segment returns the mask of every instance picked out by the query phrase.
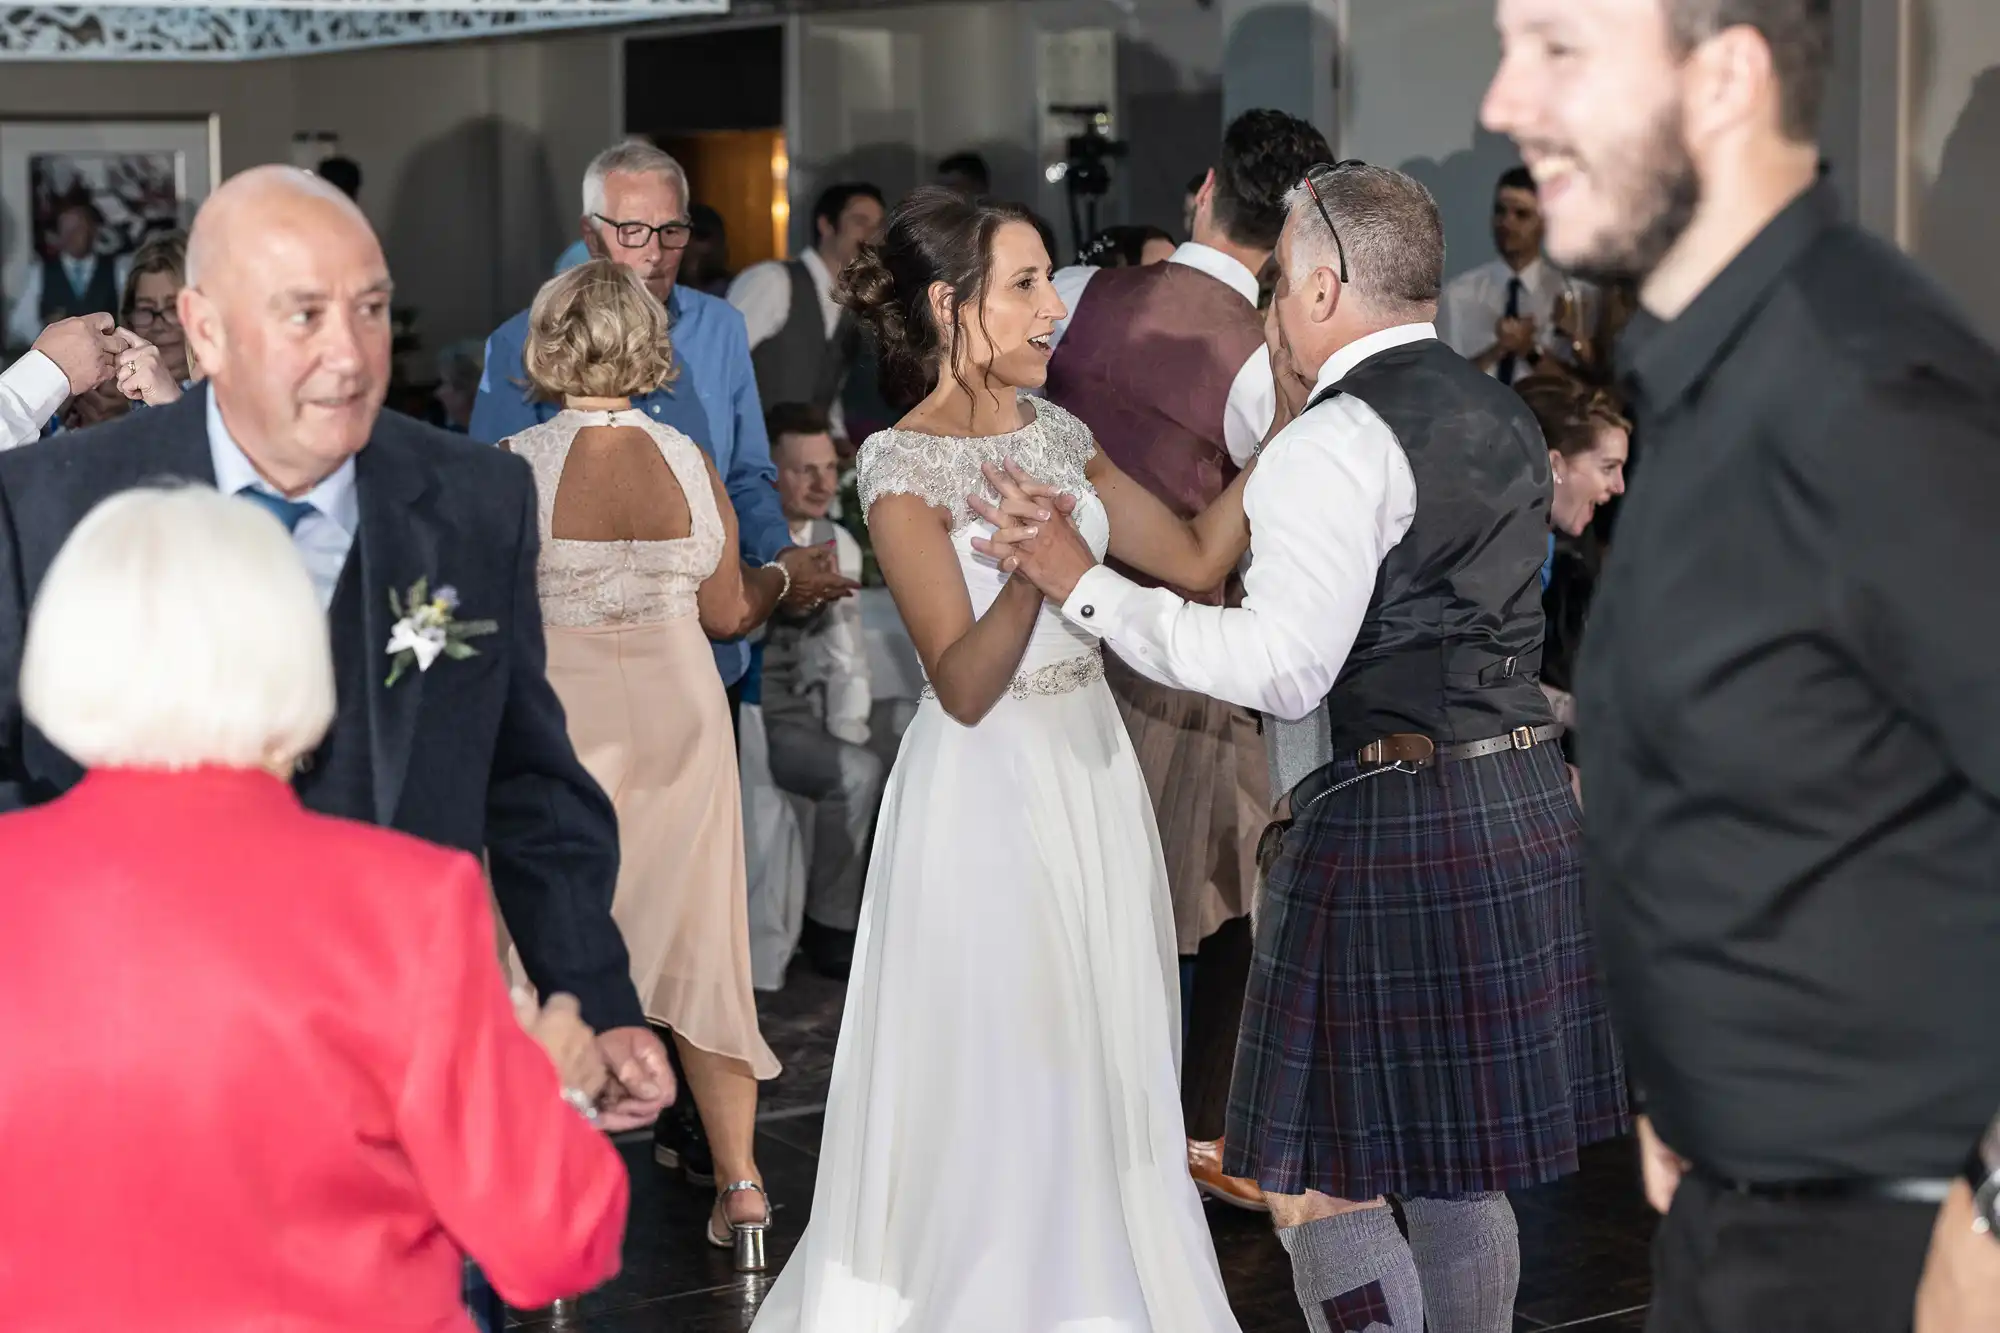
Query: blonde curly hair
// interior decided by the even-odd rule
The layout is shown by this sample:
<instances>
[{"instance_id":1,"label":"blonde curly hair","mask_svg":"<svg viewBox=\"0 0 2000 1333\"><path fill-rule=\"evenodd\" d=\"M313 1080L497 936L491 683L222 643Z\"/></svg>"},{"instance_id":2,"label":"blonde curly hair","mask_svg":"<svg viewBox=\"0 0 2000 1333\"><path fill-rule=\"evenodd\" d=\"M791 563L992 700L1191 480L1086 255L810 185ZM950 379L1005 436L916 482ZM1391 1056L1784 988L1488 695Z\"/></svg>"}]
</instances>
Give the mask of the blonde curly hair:
<instances>
[{"instance_id":1,"label":"blonde curly hair","mask_svg":"<svg viewBox=\"0 0 2000 1333\"><path fill-rule=\"evenodd\" d=\"M523 351L523 371L538 396L559 402L566 396L609 398L640 396L668 385L677 378L666 311L631 271L609 260L596 259L571 269L544 284L531 306L528 334Z\"/></svg>"}]
</instances>

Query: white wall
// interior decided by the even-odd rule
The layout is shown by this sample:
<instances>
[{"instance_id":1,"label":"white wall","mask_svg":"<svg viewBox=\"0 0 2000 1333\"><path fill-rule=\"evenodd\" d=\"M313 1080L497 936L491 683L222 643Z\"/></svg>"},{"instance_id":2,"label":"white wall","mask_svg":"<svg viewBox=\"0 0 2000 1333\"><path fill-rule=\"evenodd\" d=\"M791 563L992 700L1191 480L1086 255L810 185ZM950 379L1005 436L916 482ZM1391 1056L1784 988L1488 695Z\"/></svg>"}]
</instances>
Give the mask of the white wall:
<instances>
[{"instance_id":1,"label":"white wall","mask_svg":"<svg viewBox=\"0 0 2000 1333\"><path fill-rule=\"evenodd\" d=\"M2000 217L2000 4L1993 0L1908 0L1908 101L1905 162L1908 209L1908 239L1912 248L1990 340L2000 346L2000 266L1994 263L1994 232Z\"/></svg>"},{"instance_id":2,"label":"white wall","mask_svg":"<svg viewBox=\"0 0 2000 1333\"><path fill-rule=\"evenodd\" d=\"M927 179L936 159L955 151L979 151L992 166L996 195L1028 201L1054 222L1068 244L1063 192L1043 180L1038 54L1040 34L1087 28L1108 29L1116 35L1115 133L1134 142L1133 155L1113 167L1116 186L1105 204L1102 221L1147 221L1178 230L1186 178L1209 164L1221 131L1220 26L1216 13L1184 0L981 0L975 3L937 4L811 14L796 21L804 41L799 112L792 118L795 239L802 239L813 192L836 179L860 177L875 180L892 196Z\"/></svg>"},{"instance_id":3,"label":"white wall","mask_svg":"<svg viewBox=\"0 0 2000 1333\"><path fill-rule=\"evenodd\" d=\"M1493 0L1397 0L1393 4L1361 2L1350 5L1341 154L1405 170L1423 181L1438 199L1446 224L1448 277L1493 257L1488 220L1494 181L1519 159L1510 141L1478 128L1478 108L1499 60Z\"/></svg>"}]
</instances>

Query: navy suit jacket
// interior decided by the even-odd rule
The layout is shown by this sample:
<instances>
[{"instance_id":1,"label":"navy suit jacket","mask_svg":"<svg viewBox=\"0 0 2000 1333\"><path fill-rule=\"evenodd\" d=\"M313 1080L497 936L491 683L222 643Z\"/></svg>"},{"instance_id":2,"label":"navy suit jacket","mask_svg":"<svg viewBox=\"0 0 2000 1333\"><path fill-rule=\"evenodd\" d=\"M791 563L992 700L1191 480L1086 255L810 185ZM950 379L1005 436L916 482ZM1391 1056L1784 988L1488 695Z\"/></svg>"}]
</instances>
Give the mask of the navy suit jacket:
<instances>
[{"instance_id":1,"label":"navy suit jacket","mask_svg":"<svg viewBox=\"0 0 2000 1333\"><path fill-rule=\"evenodd\" d=\"M578 996L585 1020L600 1030L643 1023L622 939L609 913L619 866L614 808L576 758L560 703L549 683L536 576L539 543L534 480L525 461L385 410L355 464L360 527L350 561L359 561L368 671L365 699L342 678L339 711L365 710L372 781L343 815L487 857L496 899L530 977L542 992L565 991ZM82 774L77 765L23 720L17 687L27 614L46 571L71 531L98 501L131 487L172 479L214 485L205 418L205 388L173 404L0 455L0 811L40 804L66 791ZM389 594L421 579L457 587L463 619L497 619L500 632L477 642L478 655L410 673L388 688Z\"/></svg>"}]
</instances>

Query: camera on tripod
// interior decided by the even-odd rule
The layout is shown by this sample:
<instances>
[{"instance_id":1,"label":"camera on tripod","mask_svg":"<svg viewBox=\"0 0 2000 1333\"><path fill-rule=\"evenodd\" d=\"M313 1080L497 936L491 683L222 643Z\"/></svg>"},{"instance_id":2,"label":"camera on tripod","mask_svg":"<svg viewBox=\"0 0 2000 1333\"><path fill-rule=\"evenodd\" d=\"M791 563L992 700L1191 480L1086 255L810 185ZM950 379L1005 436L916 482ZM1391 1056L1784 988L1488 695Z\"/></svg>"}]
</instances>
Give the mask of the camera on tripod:
<instances>
[{"instance_id":1,"label":"camera on tripod","mask_svg":"<svg viewBox=\"0 0 2000 1333\"><path fill-rule=\"evenodd\" d=\"M1130 144L1110 136L1111 117L1109 108L1102 104L1052 105L1047 109L1050 115L1082 120L1082 131L1066 138L1064 160L1050 166L1045 174L1050 184L1065 184L1068 200L1073 247L1080 248L1088 236L1096 234L1098 203L1111 187L1111 161L1127 156Z\"/></svg>"}]
</instances>

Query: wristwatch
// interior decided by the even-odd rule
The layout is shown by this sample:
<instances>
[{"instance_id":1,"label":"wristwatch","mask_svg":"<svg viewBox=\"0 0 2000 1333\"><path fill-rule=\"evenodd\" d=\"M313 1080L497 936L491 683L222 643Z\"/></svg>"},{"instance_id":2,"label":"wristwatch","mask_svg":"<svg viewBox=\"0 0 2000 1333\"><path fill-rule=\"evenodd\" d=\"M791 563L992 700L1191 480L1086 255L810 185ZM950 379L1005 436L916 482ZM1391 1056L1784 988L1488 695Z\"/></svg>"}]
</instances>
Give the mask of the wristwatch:
<instances>
[{"instance_id":1,"label":"wristwatch","mask_svg":"<svg viewBox=\"0 0 2000 1333\"><path fill-rule=\"evenodd\" d=\"M1975 1230L1993 1236L2000 1242L2000 1117L1989 1125L1969 1156L1963 1173L1973 1192Z\"/></svg>"}]
</instances>

